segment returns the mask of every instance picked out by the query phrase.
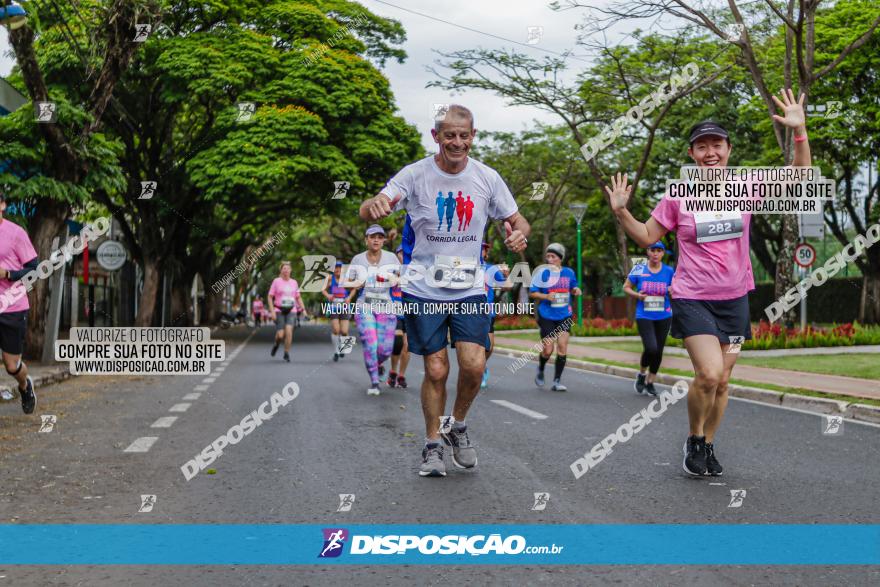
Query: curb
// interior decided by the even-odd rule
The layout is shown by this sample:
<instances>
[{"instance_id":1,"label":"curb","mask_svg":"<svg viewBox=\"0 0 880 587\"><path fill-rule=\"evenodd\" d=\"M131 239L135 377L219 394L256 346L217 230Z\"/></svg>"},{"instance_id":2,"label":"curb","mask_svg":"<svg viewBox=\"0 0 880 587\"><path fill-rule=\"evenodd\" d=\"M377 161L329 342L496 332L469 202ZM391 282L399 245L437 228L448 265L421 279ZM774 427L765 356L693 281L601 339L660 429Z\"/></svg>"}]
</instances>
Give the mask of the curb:
<instances>
[{"instance_id":1,"label":"curb","mask_svg":"<svg viewBox=\"0 0 880 587\"><path fill-rule=\"evenodd\" d=\"M821 398L733 384L729 384L728 393L732 397L750 400L777 406L783 406L824 415L840 415L847 419L880 424L880 406L861 404L856 400L851 403L841 400ZM619 376L632 379L639 373L637 369L609 365L582 360L569 358L565 364L582 370ZM671 386L680 380L686 381L690 386L693 382L693 377L671 375L660 373L655 380L660 383ZM519 358L529 351L521 350L514 350L509 347L496 346L495 352L514 358ZM536 359L530 359L531 363L536 363Z\"/></svg>"},{"instance_id":2,"label":"curb","mask_svg":"<svg viewBox=\"0 0 880 587\"><path fill-rule=\"evenodd\" d=\"M68 367L64 368L58 368L32 377L35 388L59 382L73 377ZM12 402L18 399L18 392L17 385L13 384L0 384L0 390L5 390L12 394L14 398L7 400L0 399L0 403Z\"/></svg>"}]
</instances>

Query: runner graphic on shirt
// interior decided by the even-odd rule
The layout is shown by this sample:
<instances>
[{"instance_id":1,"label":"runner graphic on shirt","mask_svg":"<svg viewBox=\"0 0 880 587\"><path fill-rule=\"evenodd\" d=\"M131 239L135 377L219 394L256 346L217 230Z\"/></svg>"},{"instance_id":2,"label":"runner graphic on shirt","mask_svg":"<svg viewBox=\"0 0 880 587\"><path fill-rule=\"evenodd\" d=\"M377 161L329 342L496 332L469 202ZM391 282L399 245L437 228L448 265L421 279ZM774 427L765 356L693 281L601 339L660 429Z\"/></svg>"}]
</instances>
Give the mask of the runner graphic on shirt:
<instances>
[{"instance_id":1,"label":"runner graphic on shirt","mask_svg":"<svg viewBox=\"0 0 880 587\"><path fill-rule=\"evenodd\" d=\"M464 220L464 216L465 209L464 204L465 200L462 195L462 191L458 191L458 195L456 199L456 209L458 220L458 230L461 231Z\"/></svg>"},{"instance_id":2,"label":"runner graphic on shirt","mask_svg":"<svg viewBox=\"0 0 880 587\"><path fill-rule=\"evenodd\" d=\"M455 211L456 203L452 191L450 191L445 201L445 214L447 225L447 232L451 232L451 228Z\"/></svg>"},{"instance_id":3,"label":"runner graphic on shirt","mask_svg":"<svg viewBox=\"0 0 880 587\"><path fill-rule=\"evenodd\" d=\"M467 230L472 219L474 206L474 202L471 200L471 196L469 194L466 200L463 204L464 210L463 215L465 219L464 226L464 230Z\"/></svg>"},{"instance_id":4,"label":"runner graphic on shirt","mask_svg":"<svg viewBox=\"0 0 880 587\"><path fill-rule=\"evenodd\" d=\"M445 199L443 195L442 191L438 191L438 198L437 196L436 201L438 220L438 224L437 231L441 230L444 213L445 205Z\"/></svg>"}]
</instances>

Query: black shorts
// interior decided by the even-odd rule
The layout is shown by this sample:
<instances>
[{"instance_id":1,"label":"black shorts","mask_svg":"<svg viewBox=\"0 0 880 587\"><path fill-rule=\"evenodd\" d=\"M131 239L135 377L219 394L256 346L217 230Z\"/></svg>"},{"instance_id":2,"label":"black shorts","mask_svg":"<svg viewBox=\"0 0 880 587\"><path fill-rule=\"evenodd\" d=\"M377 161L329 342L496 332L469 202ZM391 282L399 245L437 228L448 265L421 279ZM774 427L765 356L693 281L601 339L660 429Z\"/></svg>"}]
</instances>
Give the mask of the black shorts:
<instances>
[{"instance_id":1,"label":"black shorts","mask_svg":"<svg viewBox=\"0 0 880 587\"><path fill-rule=\"evenodd\" d=\"M406 322L404 318L399 316L398 316L395 330L398 331L402 331L405 335L406 331Z\"/></svg>"},{"instance_id":2,"label":"black shorts","mask_svg":"<svg viewBox=\"0 0 880 587\"><path fill-rule=\"evenodd\" d=\"M27 328L27 320L28 310L5 313L0 314L0 349L4 353L12 355L21 355L23 352L25 337Z\"/></svg>"},{"instance_id":3,"label":"black shorts","mask_svg":"<svg viewBox=\"0 0 880 587\"><path fill-rule=\"evenodd\" d=\"M555 337L564 332L569 333L574 320L571 316L561 320L554 320L543 318L539 313L537 321L540 331L540 335L542 339L549 337Z\"/></svg>"},{"instance_id":4,"label":"black shorts","mask_svg":"<svg viewBox=\"0 0 880 587\"><path fill-rule=\"evenodd\" d=\"M748 294L739 298L728 300L709 300L671 299L672 315L671 337L679 339L683 339L690 336L706 334L716 336L722 344L730 344L730 336L742 336L746 340L752 339L751 331Z\"/></svg>"},{"instance_id":5,"label":"black shorts","mask_svg":"<svg viewBox=\"0 0 880 587\"><path fill-rule=\"evenodd\" d=\"M494 334L495 330L494 326L495 322L495 316L491 316L490 327L489 332Z\"/></svg>"}]
</instances>

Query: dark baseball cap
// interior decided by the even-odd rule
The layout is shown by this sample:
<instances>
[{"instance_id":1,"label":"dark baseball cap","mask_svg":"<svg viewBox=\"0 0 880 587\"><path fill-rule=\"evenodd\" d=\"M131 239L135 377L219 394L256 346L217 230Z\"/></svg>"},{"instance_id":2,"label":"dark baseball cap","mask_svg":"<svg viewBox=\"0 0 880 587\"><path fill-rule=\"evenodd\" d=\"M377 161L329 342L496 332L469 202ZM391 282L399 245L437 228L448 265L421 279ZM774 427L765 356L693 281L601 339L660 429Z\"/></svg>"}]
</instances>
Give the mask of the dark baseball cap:
<instances>
[{"instance_id":1,"label":"dark baseball cap","mask_svg":"<svg viewBox=\"0 0 880 587\"><path fill-rule=\"evenodd\" d=\"M729 140L728 132L719 124L713 121L703 121L693 126L690 131L689 142L692 145L698 139L708 136L717 136Z\"/></svg>"}]
</instances>

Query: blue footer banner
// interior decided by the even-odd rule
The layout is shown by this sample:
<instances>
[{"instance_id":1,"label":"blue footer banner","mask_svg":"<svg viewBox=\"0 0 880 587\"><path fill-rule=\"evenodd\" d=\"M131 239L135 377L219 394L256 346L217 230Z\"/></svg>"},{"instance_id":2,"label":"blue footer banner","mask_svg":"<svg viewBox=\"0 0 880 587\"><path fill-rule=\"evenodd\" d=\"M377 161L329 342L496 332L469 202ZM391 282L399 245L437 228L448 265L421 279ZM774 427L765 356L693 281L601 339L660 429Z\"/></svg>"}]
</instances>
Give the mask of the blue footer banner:
<instances>
[{"instance_id":1,"label":"blue footer banner","mask_svg":"<svg viewBox=\"0 0 880 587\"><path fill-rule=\"evenodd\" d=\"M630 565L880 565L880 525L539 525L314 525L56 524L48 525L0 525L0 565L252 565L377 564Z\"/></svg>"}]
</instances>

